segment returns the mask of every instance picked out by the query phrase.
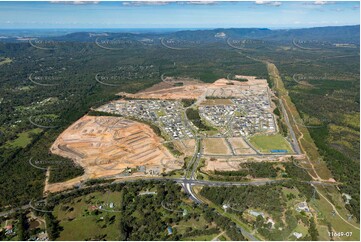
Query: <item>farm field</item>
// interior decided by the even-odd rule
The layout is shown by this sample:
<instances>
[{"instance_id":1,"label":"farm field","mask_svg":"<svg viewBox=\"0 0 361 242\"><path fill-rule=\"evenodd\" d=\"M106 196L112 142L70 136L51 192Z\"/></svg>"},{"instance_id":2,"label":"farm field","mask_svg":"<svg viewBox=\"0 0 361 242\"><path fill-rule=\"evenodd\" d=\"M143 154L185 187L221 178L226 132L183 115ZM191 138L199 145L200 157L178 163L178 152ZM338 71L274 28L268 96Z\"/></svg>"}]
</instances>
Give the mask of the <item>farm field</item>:
<instances>
[{"instance_id":1,"label":"farm field","mask_svg":"<svg viewBox=\"0 0 361 242\"><path fill-rule=\"evenodd\" d=\"M119 233L117 233L117 223L119 223L120 212L116 212L123 206L119 203L121 192L116 192L108 193L96 192L96 193L75 199L70 203L64 203L55 207L54 210L54 215L59 221L64 230L60 233L59 240L87 240L93 238L112 240L117 240L119 237ZM109 208L110 203L116 204L113 209ZM98 209L98 208L102 204L105 210ZM104 236L105 236L101 238L98 236Z\"/></svg>"}]
</instances>

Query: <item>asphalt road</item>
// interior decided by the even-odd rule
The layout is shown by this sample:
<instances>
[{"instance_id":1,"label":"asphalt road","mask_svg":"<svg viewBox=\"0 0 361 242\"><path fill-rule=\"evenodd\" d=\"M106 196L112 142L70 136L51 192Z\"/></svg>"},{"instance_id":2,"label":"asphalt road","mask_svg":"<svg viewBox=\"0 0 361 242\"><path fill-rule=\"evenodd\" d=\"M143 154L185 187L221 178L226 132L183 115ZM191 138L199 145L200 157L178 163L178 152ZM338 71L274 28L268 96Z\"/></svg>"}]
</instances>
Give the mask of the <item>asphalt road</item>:
<instances>
[{"instance_id":1,"label":"asphalt road","mask_svg":"<svg viewBox=\"0 0 361 242\"><path fill-rule=\"evenodd\" d=\"M287 125L289 130L290 134L292 141L291 139L291 144L294 150L297 154L301 154L301 152L296 136L290 123L288 115L284 106L283 101L282 99L279 99L279 103L281 104L281 108Z\"/></svg>"}]
</instances>

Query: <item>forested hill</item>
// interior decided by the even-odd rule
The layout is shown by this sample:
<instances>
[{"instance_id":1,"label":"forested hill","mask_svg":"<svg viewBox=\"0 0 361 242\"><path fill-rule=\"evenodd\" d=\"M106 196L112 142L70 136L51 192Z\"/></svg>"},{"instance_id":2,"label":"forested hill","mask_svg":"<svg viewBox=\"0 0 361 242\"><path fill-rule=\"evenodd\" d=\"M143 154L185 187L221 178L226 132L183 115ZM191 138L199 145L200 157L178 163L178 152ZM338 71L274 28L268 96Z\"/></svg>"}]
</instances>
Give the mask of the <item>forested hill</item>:
<instances>
[{"instance_id":1,"label":"forested hill","mask_svg":"<svg viewBox=\"0 0 361 242\"><path fill-rule=\"evenodd\" d=\"M297 29L272 30L265 28L236 28L224 29L202 30L187 30L161 34L157 33L145 33L141 34L121 33L108 33L109 36L129 38L149 38L153 39L164 38L177 38L187 40L195 40L207 42L217 42L227 38L232 38L255 39L279 42L288 42L296 39L318 41L326 41L336 43L350 43L359 45L360 33L360 28L359 24L354 26L324 27ZM84 33L75 33L60 37L62 40L85 41L91 40L97 37L97 34Z\"/></svg>"},{"instance_id":2,"label":"forested hill","mask_svg":"<svg viewBox=\"0 0 361 242\"><path fill-rule=\"evenodd\" d=\"M360 35L360 25L356 25L352 26L341 26L321 27L300 29L286 30L278 30L272 31L272 36L269 36L268 39L272 40L277 40L281 41L282 39L287 40L296 38L297 39L325 41L336 42L342 42L355 44L359 45Z\"/></svg>"},{"instance_id":3,"label":"forested hill","mask_svg":"<svg viewBox=\"0 0 361 242\"><path fill-rule=\"evenodd\" d=\"M271 30L266 28L242 28L220 29L208 30L186 31L181 31L169 34L171 36L186 38L203 39L213 39L217 33L224 33L226 37L238 38L259 39L280 42L288 42L297 39L319 41L342 42L355 44L359 44L360 34L360 25L356 25L354 26L321 27L298 29Z\"/></svg>"}]
</instances>

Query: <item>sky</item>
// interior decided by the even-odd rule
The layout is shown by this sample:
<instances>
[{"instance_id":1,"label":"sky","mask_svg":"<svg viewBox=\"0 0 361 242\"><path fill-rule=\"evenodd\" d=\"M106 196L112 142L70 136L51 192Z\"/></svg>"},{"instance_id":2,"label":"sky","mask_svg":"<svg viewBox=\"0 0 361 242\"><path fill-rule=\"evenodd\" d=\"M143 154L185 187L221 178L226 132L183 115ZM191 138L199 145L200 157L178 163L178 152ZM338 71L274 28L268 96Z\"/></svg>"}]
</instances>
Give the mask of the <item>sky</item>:
<instances>
[{"instance_id":1,"label":"sky","mask_svg":"<svg viewBox=\"0 0 361 242\"><path fill-rule=\"evenodd\" d=\"M211 1L203 2L117 2L60 2L56 1L50 2L6 2L0 1L0 29L67 28L186 28L194 29L209 28L244 28L251 27L276 29L281 28L298 28L324 26L356 25L360 23L360 2L338 2L314 1L300 2L286 1L215 2Z\"/></svg>"}]
</instances>

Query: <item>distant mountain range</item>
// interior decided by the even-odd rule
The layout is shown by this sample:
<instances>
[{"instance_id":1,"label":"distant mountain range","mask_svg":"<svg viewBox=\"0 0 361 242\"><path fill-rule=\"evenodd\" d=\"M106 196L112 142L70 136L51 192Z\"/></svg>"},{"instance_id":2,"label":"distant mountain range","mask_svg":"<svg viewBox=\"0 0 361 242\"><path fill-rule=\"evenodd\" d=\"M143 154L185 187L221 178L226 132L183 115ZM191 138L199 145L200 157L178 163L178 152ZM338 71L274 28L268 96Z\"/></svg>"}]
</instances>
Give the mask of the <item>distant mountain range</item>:
<instances>
[{"instance_id":1,"label":"distant mountain range","mask_svg":"<svg viewBox=\"0 0 361 242\"><path fill-rule=\"evenodd\" d=\"M321 27L297 29L291 29L273 30L265 28L225 28L198 30L153 29L142 29L135 33L135 30L118 30L106 29L102 30L98 29L84 31L78 30L61 30L50 32L47 36L41 38L50 38L59 41L84 42L92 42L99 38L115 39L120 38L139 40L153 40L165 38L168 39L177 39L187 41L199 41L207 43L223 41L226 39L245 39L271 41L281 43L288 43L294 39L306 41L322 41L334 43L346 43L360 46L360 25L353 26L341 26ZM16 30L0 30L0 41L4 42L23 41L29 39L24 37L44 36L47 30L34 30L34 33L30 30L19 30L18 35ZM71 31L76 31L71 33Z\"/></svg>"}]
</instances>

